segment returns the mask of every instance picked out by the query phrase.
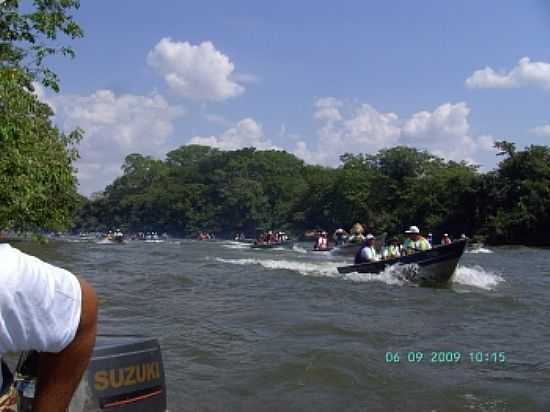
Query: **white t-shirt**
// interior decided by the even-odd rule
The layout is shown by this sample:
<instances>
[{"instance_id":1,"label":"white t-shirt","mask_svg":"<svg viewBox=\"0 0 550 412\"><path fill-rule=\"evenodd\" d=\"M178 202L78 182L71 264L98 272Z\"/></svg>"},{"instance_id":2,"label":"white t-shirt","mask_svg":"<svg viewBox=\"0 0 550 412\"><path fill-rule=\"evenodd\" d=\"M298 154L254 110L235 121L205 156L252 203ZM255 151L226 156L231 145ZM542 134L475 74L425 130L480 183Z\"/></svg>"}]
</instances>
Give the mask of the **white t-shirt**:
<instances>
[{"instance_id":1,"label":"white t-shirt","mask_svg":"<svg viewBox=\"0 0 550 412\"><path fill-rule=\"evenodd\" d=\"M30 350L57 353L61 351L74 339L80 321L81 309L81 290L79 281L72 273L43 262L37 258L25 254L7 244L0 244L0 354Z\"/></svg>"}]
</instances>

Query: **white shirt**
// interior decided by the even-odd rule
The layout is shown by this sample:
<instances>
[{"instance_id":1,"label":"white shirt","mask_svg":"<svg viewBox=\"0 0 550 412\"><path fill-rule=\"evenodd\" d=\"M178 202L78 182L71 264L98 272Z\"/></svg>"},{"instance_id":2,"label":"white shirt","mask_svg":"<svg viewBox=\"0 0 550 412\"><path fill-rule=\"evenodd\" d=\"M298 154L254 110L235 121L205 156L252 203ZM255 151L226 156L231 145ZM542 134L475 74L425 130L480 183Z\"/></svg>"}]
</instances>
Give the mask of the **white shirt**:
<instances>
[{"instance_id":1,"label":"white shirt","mask_svg":"<svg viewBox=\"0 0 550 412\"><path fill-rule=\"evenodd\" d=\"M371 262L378 261L379 259L373 246L369 247L365 247L363 248L361 253L364 259Z\"/></svg>"},{"instance_id":2,"label":"white shirt","mask_svg":"<svg viewBox=\"0 0 550 412\"><path fill-rule=\"evenodd\" d=\"M47 264L36 258L25 254L7 244L0 244L0 356L8 352L17 352L31 350L56 353L60 352L73 340L79 325L81 312L81 290L79 281L73 274L63 269Z\"/></svg>"}]
</instances>

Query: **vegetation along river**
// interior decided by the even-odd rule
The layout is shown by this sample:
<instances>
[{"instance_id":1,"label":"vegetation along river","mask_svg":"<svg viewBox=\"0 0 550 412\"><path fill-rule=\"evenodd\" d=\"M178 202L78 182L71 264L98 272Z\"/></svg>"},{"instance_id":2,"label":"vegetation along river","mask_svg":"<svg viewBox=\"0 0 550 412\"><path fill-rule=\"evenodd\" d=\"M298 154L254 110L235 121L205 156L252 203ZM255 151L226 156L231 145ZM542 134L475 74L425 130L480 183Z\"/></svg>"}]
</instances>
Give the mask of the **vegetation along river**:
<instances>
[{"instance_id":1,"label":"vegetation along river","mask_svg":"<svg viewBox=\"0 0 550 412\"><path fill-rule=\"evenodd\" d=\"M531 411L550 410L550 327L550 249L503 247L477 250L464 254L450 288L421 288L402 282L397 271L388 271L380 276L363 274L339 275L335 267L347 261L327 254L308 252L310 245L302 244L291 250L251 250L247 245L230 242L171 241L158 244L133 242L123 245L100 245L96 243L59 241L45 245L18 243L14 246L85 276L96 288L101 298L100 333L141 334L158 337L164 353L170 411L360 411Z\"/></svg>"}]
</instances>

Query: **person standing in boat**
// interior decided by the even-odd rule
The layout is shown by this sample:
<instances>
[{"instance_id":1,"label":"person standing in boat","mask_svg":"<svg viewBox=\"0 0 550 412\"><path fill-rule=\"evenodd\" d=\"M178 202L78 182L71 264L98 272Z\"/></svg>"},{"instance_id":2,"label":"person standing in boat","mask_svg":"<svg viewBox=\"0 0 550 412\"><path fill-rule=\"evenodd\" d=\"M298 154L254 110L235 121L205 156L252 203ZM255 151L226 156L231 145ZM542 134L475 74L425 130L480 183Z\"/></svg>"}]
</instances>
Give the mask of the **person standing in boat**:
<instances>
[{"instance_id":1,"label":"person standing in boat","mask_svg":"<svg viewBox=\"0 0 550 412\"><path fill-rule=\"evenodd\" d=\"M324 232L321 232L314 247L315 250L327 250L328 248L328 243L327 232L323 231Z\"/></svg>"},{"instance_id":2,"label":"person standing in boat","mask_svg":"<svg viewBox=\"0 0 550 412\"><path fill-rule=\"evenodd\" d=\"M374 246L375 237L369 233L366 237L364 243L357 253L355 257L355 264L375 262L380 260Z\"/></svg>"},{"instance_id":3,"label":"person standing in boat","mask_svg":"<svg viewBox=\"0 0 550 412\"><path fill-rule=\"evenodd\" d=\"M333 236L336 246L340 246L344 244L346 242L347 238L347 234L344 229L340 228L338 228L335 232Z\"/></svg>"},{"instance_id":4,"label":"person standing in boat","mask_svg":"<svg viewBox=\"0 0 550 412\"><path fill-rule=\"evenodd\" d=\"M355 223L350 230L350 235L348 239L348 242L353 243L360 243L365 241L366 240L364 234L365 230L363 226L359 223Z\"/></svg>"},{"instance_id":5,"label":"person standing in boat","mask_svg":"<svg viewBox=\"0 0 550 412\"><path fill-rule=\"evenodd\" d=\"M452 243L452 241L447 233L445 233L441 241L441 245L448 245Z\"/></svg>"},{"instance_id":6,"label":"person standing in boat","mask_svg":"<svg viewBox=\"0 0 550 412\"><path fill-rule=\"evenodd\" d=\"M419 251L423 251L431 249L430 243L422 236L421 236L419 228L416 226L412 226L404 232L408 235L408 239L405 240L403 247L407 255L409 255Z\"/></svg>"}]
</instances>

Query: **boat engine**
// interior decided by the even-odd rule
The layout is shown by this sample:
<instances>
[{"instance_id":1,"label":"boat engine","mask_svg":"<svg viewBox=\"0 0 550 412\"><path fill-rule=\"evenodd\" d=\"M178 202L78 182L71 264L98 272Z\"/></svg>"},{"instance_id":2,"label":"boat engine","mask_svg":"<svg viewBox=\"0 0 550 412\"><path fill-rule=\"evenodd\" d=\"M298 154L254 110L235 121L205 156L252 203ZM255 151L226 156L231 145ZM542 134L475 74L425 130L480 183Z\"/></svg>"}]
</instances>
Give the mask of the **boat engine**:
<instances>
[{"instance_id":1,"label":"boat engine","mask_svg":"<svg viewBox=\"0 0 550 412\"><path fill-rule=\"evenodd\" d=\"M166 392L164 371L159 342L155 339L150 339L133 336L98 336L92 357L87 370L71 402L68 412L102 412L106 411L123 412L166 412ZM31 412L36 377L38 356L36 352L28 352L21 355L15 371L15 383L18 393L18 410L22 412Z\"/></svg>"}]
</instances>

